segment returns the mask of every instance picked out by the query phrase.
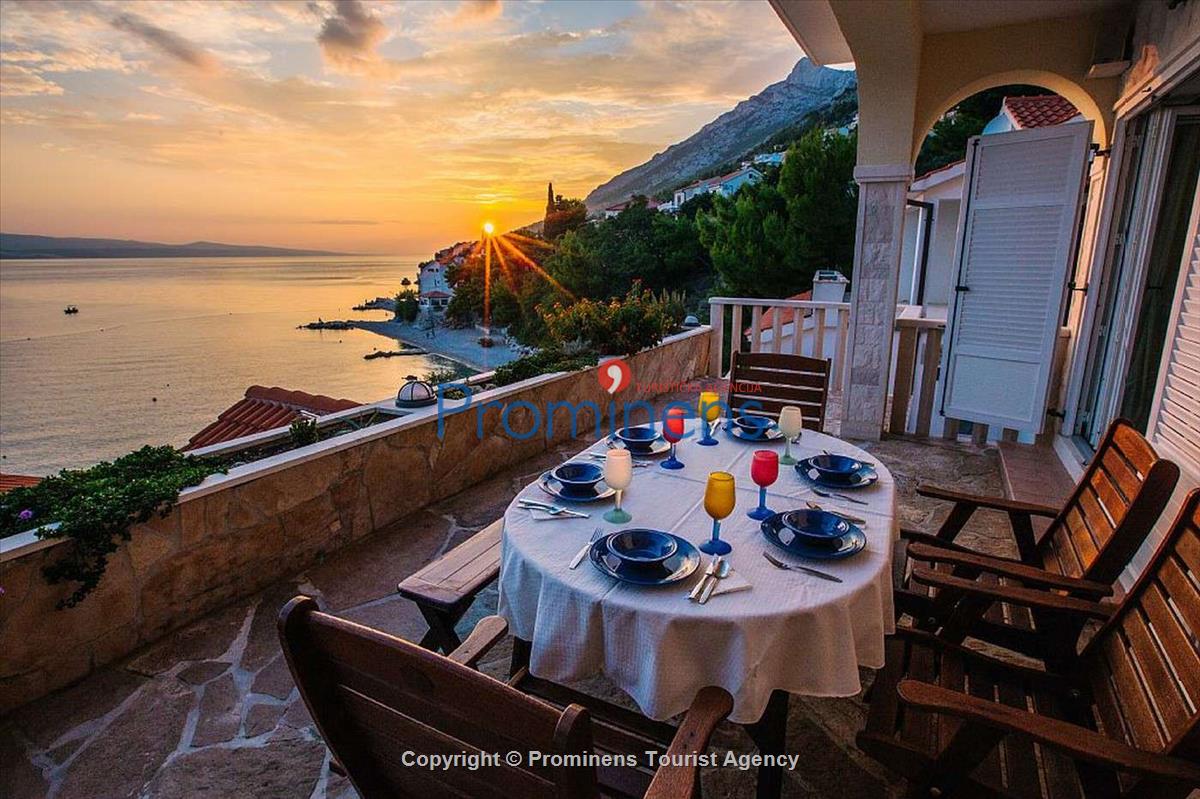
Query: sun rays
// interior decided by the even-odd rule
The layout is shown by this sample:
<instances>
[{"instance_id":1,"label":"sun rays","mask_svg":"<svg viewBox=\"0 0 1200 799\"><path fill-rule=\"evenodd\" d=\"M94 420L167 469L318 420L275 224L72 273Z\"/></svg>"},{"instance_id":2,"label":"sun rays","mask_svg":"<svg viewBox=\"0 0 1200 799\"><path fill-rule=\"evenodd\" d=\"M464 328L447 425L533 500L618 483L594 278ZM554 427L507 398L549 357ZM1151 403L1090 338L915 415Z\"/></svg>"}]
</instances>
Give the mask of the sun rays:
<instances>
[{"instance_id":1,"label":"sun rays","mask_svg":"<svg viewBox=\"0 0 1200 799\"><path fill-rule=\"evenodd\" d=\"M515 291L518 286L519 270L526 270L545 280L558 291L573 301L577 298L522 249L522 245L539 248L551 252L556 248L553 243L514 232L496 234L494 225L490 221L483 224L481 238L472 244L469 254L470 259L482 256L483 280L483 326L489 336L491 327L491 289L493 262L499 267L501 278Z\"/></svg>"}]
</instances>

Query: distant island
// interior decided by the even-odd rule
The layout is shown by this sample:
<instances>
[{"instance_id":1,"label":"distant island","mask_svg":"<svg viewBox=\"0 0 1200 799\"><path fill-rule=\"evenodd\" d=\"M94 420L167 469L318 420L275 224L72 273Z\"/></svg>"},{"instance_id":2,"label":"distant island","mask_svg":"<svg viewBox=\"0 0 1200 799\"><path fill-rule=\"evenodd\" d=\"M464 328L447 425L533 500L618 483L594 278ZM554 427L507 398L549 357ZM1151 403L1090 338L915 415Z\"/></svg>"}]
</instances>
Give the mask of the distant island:
<instances>
[{"instance_id":1,"label":"distant island","mask_svg":"<svg viewBox=\"0 0 1200 799\"><path fill-rule=\"evenodd\" d=\"M201 241L182 244L170 244L129 240L97 238L61 237L0 233L0 259L111 258L219 257L257 256L262 257L291 256L336 256L350 254L319 250L294 249L268 246L238 245Z\"/></svg>"}]
</instances>

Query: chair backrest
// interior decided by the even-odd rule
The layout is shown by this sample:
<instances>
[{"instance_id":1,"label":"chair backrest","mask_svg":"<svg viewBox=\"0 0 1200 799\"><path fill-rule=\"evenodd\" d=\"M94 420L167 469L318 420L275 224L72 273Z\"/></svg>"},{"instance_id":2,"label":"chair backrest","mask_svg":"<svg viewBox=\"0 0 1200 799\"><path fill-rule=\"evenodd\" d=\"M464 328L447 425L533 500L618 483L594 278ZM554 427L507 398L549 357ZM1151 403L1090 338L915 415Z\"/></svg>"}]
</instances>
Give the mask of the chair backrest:
<instances>
[{"instance_id":1,"label":"chair backrest","mask_svg":"<svg viewBox=\"0 0 1200 799\"><path fill-rule=\"evenodd\" d=\"M727 402L732 413L747 404L752 412L777 418L783 406L794 405L802 409L805 429L821 430L825 421L830 361L797 355L740 352L733 354Z\"/></svg>"},{"instance_id":2,"label":"chair backrest","mask_svg":"<svg viewBox=\"0 0 1200 799\"><path fill-rule=\"evenodd\" d=\"M1200 488L1189 493L1178 516L1148 565L1115 614L1097 633L1080 655L1080 666L1092 689L1098 721L1105 734L1145 751L1178 755L1194 761L1200 759L1200 559Z\"/></svg>"},{"instance_id":3,"label":"chair backrest","mask_svg":"<svg viewBox=\"0 0 1200 799\"><path fill-rule=\"evenodd\" d=\"M595 769L506 764L501 756L509 751L578 754L591 751L591 725L586 709L574 704L561 711L474 670L404 640L320 612L314 600L298 596L283 607L278 620L279 634L288 664L302 696L325 741L363 798L420 796L475 797L596 797ZM402 762L406 753L447 755L501 753L500 762L486 762L473 769L465 762L446 769L430 769Z\"/></svg>"},{"instance_id":4,"label":"chair backrest","mask_svg":"<svg viewBox=\"0 0 1200 799\"><path fill-rule=\"evenodd\" d=\"M1050 571L1112 584L1132 558L1160 516L1178 480L1180 470L1173 462L1159 457L1143 436L1127 420L1119 419L1111 424L1078 485L1039 543L1040 563Z\"/></svg>"}]
</instances>

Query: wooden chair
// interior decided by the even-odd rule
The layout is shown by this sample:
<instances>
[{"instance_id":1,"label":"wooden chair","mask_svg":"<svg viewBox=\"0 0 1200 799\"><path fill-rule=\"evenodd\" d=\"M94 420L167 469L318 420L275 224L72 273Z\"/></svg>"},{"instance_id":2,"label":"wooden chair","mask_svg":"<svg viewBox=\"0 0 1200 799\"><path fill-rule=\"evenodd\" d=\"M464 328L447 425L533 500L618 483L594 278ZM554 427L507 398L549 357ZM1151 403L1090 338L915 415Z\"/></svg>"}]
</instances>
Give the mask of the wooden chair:
<instances>
[{"instance_id":1,"label":"wooden chair","mask_svg":"<svg viewBox=\"0 0 1200 799\"><path fill-rule=\"evenodd\" d=\"M397 587L398 593L416 604L430 628L419 643L423 647L448 654L462 644L454 628L470 607L479 592L499 576L500 564L500 546L504 519L499 519L400 582Z\"/></svg>"},{"instance_id":2,"label":"wooden chair","mask_svg":"<svg viewBox=\"0 0 1200 799\"><path fill-rule=\"evenodd\" d=\"M1042 602L1063 612L1106 621L1081 652L1063 663L1063 671L1044 671L1002 661L920 630L902 629L888 641L886 664L875 680L866 726L857 739L860 749L909 779L909 796L1060 797L1182 797L1200 785L1200 488L1190 493L1175 523L1137 583L1120 605L1090 602L1043 591L1024 593L1004 588L1008 603Z\"/></svg>"},{"instance_id":3,"label":"wooden chair","mask_svg":"<svg viewBox=\"0 0 1200 799\"><path fill-rule=\"evenodd\" d=\"M780 410L788 404L802 408L805 428L820 431L825 423L830 361L797 355L735 352L733 357L726 403L732 413L747 404L752 413L778 418Z\"/></svg>"},{"instance_id":4,"label":"wooden chair","mask_svg":"<svg viewBox=\"0 0 1200 799\"><path fill-rule=\"evenodd\" d=\"M589 712L577 704L559 709L473 669L482 656L506 634L508 624L496 615L482 620L462 645L445 657L408 642L318 611L315 600L301 596L290 601L280 612L278 627L285 656L302 697L333 757L364 799L403 797L550 798L644 795L658 799L699 796L699 773L696 767L683 766L645 770L529 762L528 751L575 758L593 753L593 724ZM723 689L702 688L666 750L671 757L703 752L716 725L732 710L732 697ZM465 766L433 771L404 759L419 755L452 755L500 753L475 771ZM510 751L522 752L521 763L509 765L503 758ZM621 790L610 790L609 777L624 778ZM645 746L633 753L642 759Z\"/></svg>"},{"instance_id":5,"label":"wooden chair","mask_svg":"<svg viewBox=\"0 0 1200 799\"><path fill-rule=\"evenodd\" d=\"M999 589L1014 581L1022 586L1058 590L1070 596L1095 599L1111 595L1112 586L1156 522L1178 481L1179 469L1173 462L1159 458L1147 441L1124 419L1111 424L1095 455L1068 501L1059 509L1008 500L962 494L924 486L917 489L920 495L954 502L954 507L936 536L903 529L900 534L907 547L899 547L893 564L897 571L896 614L910 613L918 628L939 632L940 637L957 642L969 635L1042 658L1071 654L1081 626L1074 617L1067 622L1038 608L1006 607L1001 595L977 592L965 597L961 586L992 585ZM991 508L1008 514L1019 555L1016 560L983 554L954 543L954 539L977 508ZM1031 520L1034 515L1053 519L1042 537L1036 540ZM915 562L932 563L932 568L914 566Z\"/></svg>"}]
</instances>

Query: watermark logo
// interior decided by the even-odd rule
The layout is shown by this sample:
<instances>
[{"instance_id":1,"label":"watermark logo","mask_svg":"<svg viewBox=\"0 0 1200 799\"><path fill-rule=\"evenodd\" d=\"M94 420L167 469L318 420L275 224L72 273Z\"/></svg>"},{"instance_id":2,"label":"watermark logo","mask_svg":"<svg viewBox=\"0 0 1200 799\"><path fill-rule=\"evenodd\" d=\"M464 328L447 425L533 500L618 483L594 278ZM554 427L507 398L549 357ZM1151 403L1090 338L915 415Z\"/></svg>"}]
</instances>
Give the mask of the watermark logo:
<instances>
[{"instance_id":1,"label":"watermark logo","mask_svg":"<svg viewBox=\"0 0 1200 799\"><path fill-rule=\"evenodd\" d=\"M602 388L612 396L626 388L632 383L632 375L630 367L624 360L617 358L600 364L596 375Z\"/></svg>"}]
</instances>

